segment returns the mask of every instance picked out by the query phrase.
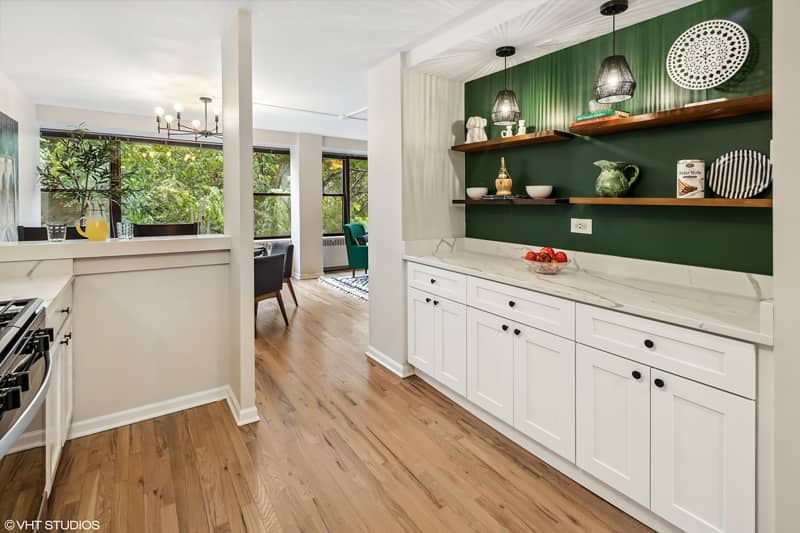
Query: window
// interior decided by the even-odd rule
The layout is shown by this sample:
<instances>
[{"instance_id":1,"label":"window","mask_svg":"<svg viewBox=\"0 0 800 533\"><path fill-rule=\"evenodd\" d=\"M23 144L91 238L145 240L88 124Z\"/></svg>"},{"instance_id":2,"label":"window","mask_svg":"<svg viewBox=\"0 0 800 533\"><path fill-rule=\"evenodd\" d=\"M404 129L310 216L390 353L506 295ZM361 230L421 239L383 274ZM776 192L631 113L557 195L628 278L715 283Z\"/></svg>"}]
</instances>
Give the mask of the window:
<instances>
[{"instance_id":1,"label":"window","mask_svg":"<svg viewBox=\"0 0 800 533\"><path fill-rule=\"evenodd\" d=\"M256 148L253 155L254 175L254 228L255 238L289 237L291 233L290 160L290 155L288 151L271 150Z\"/></svg>"},{"instance_id":2,"label":"window","mask_svg":"<svg viewBox=\"0 0 800 533\"><path fill-rule=\"evenodd\" d=\"M368 163L366 158L353 156L325 154L322 161L323 197L323 235L341 235L343 231L343 225L352 222L362 223L366 225L368 217L368 198L367 194L368 172Z\"/></svg>"}]
</instances>

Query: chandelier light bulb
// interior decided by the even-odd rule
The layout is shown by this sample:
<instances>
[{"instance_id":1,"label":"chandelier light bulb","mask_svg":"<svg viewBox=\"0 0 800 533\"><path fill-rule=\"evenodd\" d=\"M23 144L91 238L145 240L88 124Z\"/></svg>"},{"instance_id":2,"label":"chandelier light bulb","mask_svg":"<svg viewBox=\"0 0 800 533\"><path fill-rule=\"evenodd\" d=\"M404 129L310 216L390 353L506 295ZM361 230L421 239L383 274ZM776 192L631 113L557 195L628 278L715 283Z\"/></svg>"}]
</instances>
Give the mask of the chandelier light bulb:
<instances>
[{"instance_id":1,"label":"chandelier light bulb","mask_svg":"<svg viewBox=\"0 0 800 533\"><path fill-rule=\"evenodd\" d=\"M173 122L174 118L172 115L168 114L164 116L164 119L167 124L171 124Z\"/></svg>"},{"instance_id":2,"label":"chandelier light bulb","mask_svg":"<svg viewBox=\"0 0 800 533\"><path fill-rule=\"evenodd\" d=\"M220 114L220 109L216 107L213 109L213 113L217 118Z\"/></svg>"},{"instance_id":3,"label":"chandelier light bulb","mask_svg":"<svg viewBox=\"0 0 800 533\"><path fill-rule=\"evenodd\" d=\"M159 117L163 117L165 112L164 108L159 106L155 108L155 114Z\"/></svg>"},{"instance_id":4,"label":"chandelier light bulb","mask_svg":"<svg viewBox=\"0 0 800 533\"><path fill-rule=\"evenodd\" d=\"M199 120L195 119L196 120L192 120L191 124L194 129L199 130L201 124Z\"/></svg>"},{"instance_id":5,"label":"chandelier light bulb","mask_svg":"<svg viewBox=\"0 0 800 533\"><path fill-rule=\"evenodd\" d=\"M175 104L174 105L174 109L176 113L179 113L183 112L184 108L183 104L177 103Z\"/></svg>"}]
</instances>

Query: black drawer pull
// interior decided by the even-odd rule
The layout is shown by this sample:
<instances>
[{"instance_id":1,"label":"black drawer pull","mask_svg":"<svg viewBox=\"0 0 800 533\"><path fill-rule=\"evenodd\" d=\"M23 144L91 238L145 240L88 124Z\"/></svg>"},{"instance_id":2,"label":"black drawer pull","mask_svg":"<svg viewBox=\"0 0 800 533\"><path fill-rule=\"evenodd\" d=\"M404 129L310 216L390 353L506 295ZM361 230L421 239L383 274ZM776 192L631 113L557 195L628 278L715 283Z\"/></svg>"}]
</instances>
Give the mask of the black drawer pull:
<instances>
[{"instance_id":1,"label":"black drawer pull","mask_svg":"<svg viewBox=\"0 0 800 533\"><path fill-rule=\"evenodd\" d=\"M514 334L516 335L520 335L521 331L518 329L514 329Z\"/></svg>"},{"instance_id":2,"label":"black drawer pull","mask_svg":"<svg viewBox=\"0 0 800 533\"><path fill-rule=\"evenodd\" d=\"M436 280L433 278L431 278L430 281L431 284L435 284Z\"/></svg>"},{"instance_id":3,"label":"black drawer pull","mask_svg":"<svg viewBox=\"0 0 800 533\"><path fill-rule=\"evenodd\" d=\"M60 311L61 313L68 314L71 312L71 308L69 307L65 307L67 308L62 308Z\"/></svg>"},{"instance_id":4,"label":"black drawer pull","mask_svg":"<svg viewBox=\"0 0 800 533\"><path fill-rule=\"evenodd\" d=\"M632 377L637 380L641 379L642 375L638 370L634 370L632 373Z\"/></svg>"},{"instance_id":5,"label":"black drawer pull","mask_svg":"<svg viewBox=\"0 0 800 533\"><path fill-rule=\"evenodd\" d=\"M60 344L65 345L69 345L72 335L72 333L71 332L64 335L63 338L60 342Z\"/></svg>"},{"instance_id":6,"label":"black drawer pull","mask_svg":"<svg viewBox=\"0 0 800 533\"><path fill-rule=\"evenodd\" d=\"M434 305L438 305L439 303L439 301L438 300L434 300L433 303Z\"/></svg>"},{"instance_id":7,"label":"black drawer pull","mask_svg":"<svg viewBox=\"0 0 800 533\"><path fill-rule=\"evenodd\" d=\"M644 342L644 346L649 349L651 349L654 347L654 343L653 341L649 339L645 339Z\"/></svg>"},{"instance_id":8,"label":"black drawer pull","mask_svg":"<svg viewBox=\"0 0 800 533\"><path fill-rule=\"evenodd\" d=\"M659 388L663 388L665 386L665 382L661 379L660 378L656 378L654 381L655 386Z\"/></svg>"},{"instance_id":9,"label":"black drawer pull","mask_svg":"<svg viewBox=\"0 0 800 533\"><path fill-rule=\"evenodd\" d=\"M426 297L425 299L426 303L430 303L431 302L431 298L430 297Z\"/></svg>"},{"instance_id":10,"label":"black drawer pull","mask_svg":"<svg viewBox=\"0 0 800 533\"><path fill-rule=\"evenodd\" d=\"M509 301L508 303L509 307L513 307L512 308L516 305L516 302L514 301Z\"/></svg>"},{"instance_id":11,"label":"black drawer pull","mask_svg":"<svg viewBox=\"0 0 800 533\"><path fill-rule=\"evenodd\" d=\"M500 327L502 327L503 331L508 331L509 327L509 326L504 324Z\"/></svg>"}]
</instances>

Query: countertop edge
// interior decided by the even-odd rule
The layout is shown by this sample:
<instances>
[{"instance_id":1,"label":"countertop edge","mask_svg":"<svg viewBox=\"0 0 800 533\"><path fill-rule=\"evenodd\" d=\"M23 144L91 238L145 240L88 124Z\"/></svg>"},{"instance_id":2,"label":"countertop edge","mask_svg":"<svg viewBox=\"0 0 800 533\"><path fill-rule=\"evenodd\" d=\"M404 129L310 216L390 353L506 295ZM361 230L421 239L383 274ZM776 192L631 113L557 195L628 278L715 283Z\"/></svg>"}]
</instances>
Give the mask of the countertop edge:
<instances>
[{"instance_id":1,"label":"countertop edge","mask_svg":"<svg viewBox=\"0 0 800 533\"><path fill-rule=\"evenodd\" d=\"M455 272L504 284L523 289L573 301L622 313L655 320L669 324L688 328L694 330L723 336L764 346L773 346L773 337L759 332L743 329L723 323L704 322L702 328L698 328L696 324L689 320L683 321L673 315L666 315L657 311L631 306L621 308L601 304L595 301L588 301L577 296L567 296L525 286L503 276L493 276L489 273L451 264L444 264L437 259L433 259L423 256L416 256L404 254L402 260Z\"/></svg>"},{"instance_id":2,"label":"countertop edge","mask_svg":"<svg viewBox=\"0 0 800 533\"><path fill-rule=\"evenodd\" d=\"M102 242L91 242L82 240L51 244L45 241L39 242L9 243L0 245L0 262L96 258L178 253L191 253L215 251L230 251L232 243L231 237L226 235L213 236L157 237L146 237L123 241L112 239Z\"/></svg>"}]
</instances>

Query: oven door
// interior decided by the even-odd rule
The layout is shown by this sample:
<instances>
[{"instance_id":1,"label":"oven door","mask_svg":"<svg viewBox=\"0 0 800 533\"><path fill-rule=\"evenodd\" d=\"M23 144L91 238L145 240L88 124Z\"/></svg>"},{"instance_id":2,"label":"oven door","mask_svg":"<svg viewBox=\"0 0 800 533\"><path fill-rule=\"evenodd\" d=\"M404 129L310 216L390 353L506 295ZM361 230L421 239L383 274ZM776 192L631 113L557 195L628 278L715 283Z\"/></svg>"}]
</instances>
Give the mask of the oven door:
<instances>
[{"instance_id":1,"label":"oven door","mask_svg":"<svg viewBox=\"0 0 800 533\"><path fill-rule=\"evenodd\" d=\"M50 354L45 350L24 355L14 367L0 392L7 399L0 418L0 523L13 520L15 525L9 531L31 531L30 523L26 526L22 523L40 519L46 516L47 501L45 496L47 467L45 443L46 397L51 375ZM9 387L9 381L16 386Z\"/></svg>"}]
</instances>

